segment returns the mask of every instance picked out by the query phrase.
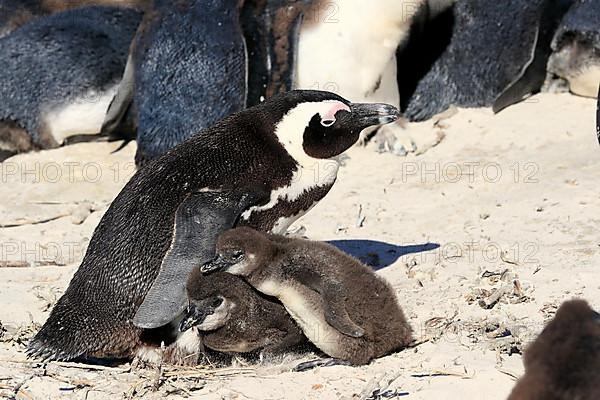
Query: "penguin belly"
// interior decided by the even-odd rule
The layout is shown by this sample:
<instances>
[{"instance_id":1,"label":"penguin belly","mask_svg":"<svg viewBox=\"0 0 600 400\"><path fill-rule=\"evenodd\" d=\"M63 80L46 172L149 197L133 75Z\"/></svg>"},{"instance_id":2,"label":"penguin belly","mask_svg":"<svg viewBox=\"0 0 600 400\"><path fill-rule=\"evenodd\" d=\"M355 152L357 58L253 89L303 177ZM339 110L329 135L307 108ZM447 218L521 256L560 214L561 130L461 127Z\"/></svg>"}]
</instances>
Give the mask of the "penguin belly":
<instances>
[{"instance_id":1,"label":"penguin belly","mask_svg":"<svg viewBox=\"0 0 600 400\"><path fill-rule=\"evenodd\" d=\"M116 92L118 85L115 85L106 90L100 91L92 90L77 98L72 101L69 99L61 104L53 107L44 113L42 118L44 126L57 143L61 144L69 137L75 135L87 135L98 134L101 130L102 125L108 108Z\"/></svg>"},{"instance_id":2,"label":"penguin belly","mask_svg":"<svg viewBox=\"0 0 600 400\"><path fill-rule=\"evenodd\" d=\"M392 104L399 104L399 94L395 76L395 51L408 34L412 18L421 5L422 1L413 2L382 0L366 2L359 0L350 0L340 8L333 3L315 2L311 11L306 14L301 28L298 48L297 77L296 88L327 90L338 93L354 102L386 102ZM378 23L367 23L371 20Z\"/></svg>"}]
</instances>

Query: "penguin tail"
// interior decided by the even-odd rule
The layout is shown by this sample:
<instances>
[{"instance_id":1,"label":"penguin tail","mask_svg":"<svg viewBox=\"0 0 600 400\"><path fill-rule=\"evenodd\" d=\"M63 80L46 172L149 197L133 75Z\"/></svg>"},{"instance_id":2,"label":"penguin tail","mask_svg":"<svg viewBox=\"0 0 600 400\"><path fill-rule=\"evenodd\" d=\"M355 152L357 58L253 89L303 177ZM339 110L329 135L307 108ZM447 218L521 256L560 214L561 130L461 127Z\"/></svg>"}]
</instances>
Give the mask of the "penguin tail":
<instances>
[{"instance_id":1,"label":"penguin tail","mask_svg":"<svg viewBox=\"0 0 600 400\"><path fill-rule=\"evenodd\" d=\"M68 361L79 357L79 354L73 354L58 347L50 341L40 336L41 330L29 343L25 352L28 358L36 359L42 362L55 361Z\"/></svg>"}]
</instances>

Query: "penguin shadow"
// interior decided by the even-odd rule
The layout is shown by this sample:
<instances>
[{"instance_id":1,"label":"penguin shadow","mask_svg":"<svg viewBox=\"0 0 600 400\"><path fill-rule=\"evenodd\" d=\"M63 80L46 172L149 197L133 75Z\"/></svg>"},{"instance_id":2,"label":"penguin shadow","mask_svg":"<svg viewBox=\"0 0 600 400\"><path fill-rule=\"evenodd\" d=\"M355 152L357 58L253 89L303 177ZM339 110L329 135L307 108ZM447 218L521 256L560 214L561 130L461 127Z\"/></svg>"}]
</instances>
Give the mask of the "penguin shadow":
<instances>
[{"instance_id":1,"label":"penguin shadow","mask_svg":"<svg viewBox=\"0 0 600 400\"><path fill-rule=\"evenodd\" d=\"M407 255L421 253L437 249L441 246L436 243L430 243L402 246L392 244L378 241L368 240L335 240L327 242L340 250L358 259L365 264L370 266L376 271L383 269L390 266L400 258Z\"/></svg>"}]
</instances>

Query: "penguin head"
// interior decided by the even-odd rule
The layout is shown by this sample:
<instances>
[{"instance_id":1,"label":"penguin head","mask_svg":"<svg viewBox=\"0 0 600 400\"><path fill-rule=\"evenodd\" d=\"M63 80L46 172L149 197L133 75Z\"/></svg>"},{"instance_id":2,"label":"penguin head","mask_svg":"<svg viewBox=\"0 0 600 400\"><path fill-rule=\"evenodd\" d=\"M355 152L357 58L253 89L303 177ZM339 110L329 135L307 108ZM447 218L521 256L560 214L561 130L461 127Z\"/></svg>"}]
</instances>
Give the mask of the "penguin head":
<instances>
[{"instance_id":1,"label":"penguin head","mask_svg":"<svg viewBox=\"0 0 600 400\"><path fill-rule=\"evenodd\" d=\"M323 91L297 90L270 98L262 105L276 111L281 117L274 123L274 131L279 141L296 161L307 156L311 158L322 159L332 158L342 153L358 141L361 131L371 126L390 123L396 121L401 115L397 108L387 104L367 103L353 103L333 93Z\"/></svg>"},{"instance_id":2,"label":"penguin head","mask_svg":"<svg viewBox=\"0 0 600 400\"><path fill-rule=\"evenodd\" d=\"M180 332L186 331L194 327L201 331L208 331L217 329L225 325L231 317L231 313L239 299L236 294L244 290L243 282L237 277L230 274L222 273L216 273L206 277L202 274L200 270L196 269L191 273L187 283L187 292L189 300L188 306L179 325Z\"/></svg>"},{"instance_id":3,"label":"penguin head","mask_svg":"<svg viewBox=\"0 0 600 400\"><path fill-rule=\"evenodd\" d=\"M202 266L200 270L204 273L211 273L215 271L224 271L235 275L244 276L248 276L254 272L262 266L268 265L274 256L276 251L275 245L266 235L248 227L239 227L225 232L218 238L215 258Z\"/></svg>"}]
</instances>

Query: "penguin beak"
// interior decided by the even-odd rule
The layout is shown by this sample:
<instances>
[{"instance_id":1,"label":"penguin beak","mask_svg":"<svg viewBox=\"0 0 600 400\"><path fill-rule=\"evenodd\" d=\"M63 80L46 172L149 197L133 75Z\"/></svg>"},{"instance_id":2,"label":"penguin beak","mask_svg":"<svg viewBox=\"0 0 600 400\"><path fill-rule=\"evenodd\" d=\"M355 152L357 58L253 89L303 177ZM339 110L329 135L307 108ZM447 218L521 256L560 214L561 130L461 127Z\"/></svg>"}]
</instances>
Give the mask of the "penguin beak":
<instances>
[{"instance_id":1,"label":"penguin beak","mask_svg":"<svg viewBox=\"0 0 600 400\"><path fill-rule=\"evenodd\" d=\"M395 107L391 105L382 103L354 103L350 105L353 122L364 129L371 126L387 124L395 121L399 119L401 115L400 111Z\"/></svg>"},{"instance_id":2,"label":"penguin beak","mask_svg":"<svg viewBox=\"0 0 600 400\"><path fill-rule=\"evenodd\" d=\"M205 274L209 274L218 271L228 268L231 264L227 262L221 257L218 254L214 259L208 262L201 266L201 272Z\"/></svg>"},{"instance_id":3,"label":"penguin beak","mask_svg":"<svg viewBox=\"0 0 600 400\"><path fill-rule=\"evenodd\" d=\"M190 304L187 309L185 314L179 325L179 331L184 332L195 326L200 324L204 321L208 314L197 308L194 304Z\"/></svg>"}]
</instances>

